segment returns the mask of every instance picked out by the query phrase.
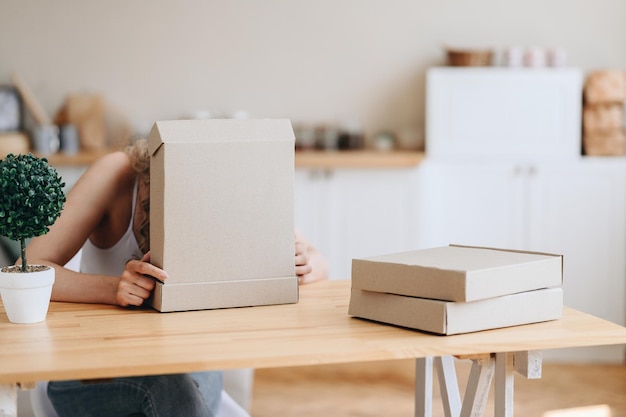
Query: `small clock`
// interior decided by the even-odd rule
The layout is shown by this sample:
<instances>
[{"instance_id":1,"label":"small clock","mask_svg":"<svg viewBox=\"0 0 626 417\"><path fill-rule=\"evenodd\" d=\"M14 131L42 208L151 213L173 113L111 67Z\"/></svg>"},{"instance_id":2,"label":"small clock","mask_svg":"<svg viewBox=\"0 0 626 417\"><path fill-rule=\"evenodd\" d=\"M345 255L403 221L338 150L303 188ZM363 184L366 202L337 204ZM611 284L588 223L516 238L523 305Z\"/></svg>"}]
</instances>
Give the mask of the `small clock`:
<instances>
[{"instance_id":1,"label":"small clock","mask_svg":"<svg viewBox=\"0 0 626 417\"><path fill-rule=\"evenodd\" d=\"M22 101L19 92L15 87L8 85L0 85L0 131L17 131L21 129L22 125Z\"/></svg>"}]
</instances>

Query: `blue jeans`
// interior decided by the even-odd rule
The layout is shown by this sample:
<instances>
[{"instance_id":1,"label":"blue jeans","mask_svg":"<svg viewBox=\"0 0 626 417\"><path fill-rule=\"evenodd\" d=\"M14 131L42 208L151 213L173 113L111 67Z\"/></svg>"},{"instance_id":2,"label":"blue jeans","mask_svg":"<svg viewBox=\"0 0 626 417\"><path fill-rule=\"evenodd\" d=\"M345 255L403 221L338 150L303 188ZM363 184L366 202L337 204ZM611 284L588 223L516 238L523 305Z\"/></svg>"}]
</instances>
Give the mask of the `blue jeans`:
<instances>
[{"instance_id":1,"label":"blue jeans","mask_svg":"<svg viewBox=\"0 0 626 417\"><path fill-rule=\"evenodd\" d=\"M51 381L48 386L48 396L60 417L214 417L218 412L222 387L222 372L200 372L198 373L118 378L102 381Z\"/></svg>"}]
</instances>

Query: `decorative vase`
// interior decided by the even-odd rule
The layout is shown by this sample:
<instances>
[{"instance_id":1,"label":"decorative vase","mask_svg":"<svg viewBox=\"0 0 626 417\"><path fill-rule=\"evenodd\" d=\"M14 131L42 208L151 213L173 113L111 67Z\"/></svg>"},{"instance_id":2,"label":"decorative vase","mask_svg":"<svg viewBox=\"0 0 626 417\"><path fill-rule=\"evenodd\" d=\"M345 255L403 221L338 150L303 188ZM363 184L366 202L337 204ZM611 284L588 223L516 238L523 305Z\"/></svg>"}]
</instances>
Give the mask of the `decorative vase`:
<instances>
[{"instance_id":1,"label":"decorative vase","mask_svg":"<svg viewBox=\"0 0 626 417\"><path fill-rule=\"evenodd\" d=\"M0 293L6 313L10 322L24 324L41 322L45 320L50 302L52 288L55 278L55 272L52 267L44 266L43 270L32 272L23 273L19 272L10 272L5 268L0 269Z\"/></svg>"}]
</instances>

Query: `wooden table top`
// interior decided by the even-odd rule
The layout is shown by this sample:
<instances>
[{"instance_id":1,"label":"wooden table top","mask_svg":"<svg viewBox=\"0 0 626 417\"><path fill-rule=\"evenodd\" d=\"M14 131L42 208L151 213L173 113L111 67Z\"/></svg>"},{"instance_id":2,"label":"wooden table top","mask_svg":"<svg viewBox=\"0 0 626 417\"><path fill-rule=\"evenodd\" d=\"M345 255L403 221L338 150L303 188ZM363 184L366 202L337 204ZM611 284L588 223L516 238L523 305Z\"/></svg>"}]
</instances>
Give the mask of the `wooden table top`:
<instances>
[{"instance_id":1,"label":"wooden table top","mask_svg":"<svg viewBox=\"0 0 626 417\"><path fill-rule=\"evenodd\" d=\"M82 379L184 372L215 369L279 367L413 358L453 354L459 355L615 344L626 344L626 328L566 307L563 319L555 321L454 336L439 336L349 317L348 310L350 281L326 281L301 286L299 304L171 313L161 313L147 309L128 309L110 306L52 302L46 322L27 325L10 324L0 304L0 383L29 382L41 380Z\"/></svg>"}]
</instances>

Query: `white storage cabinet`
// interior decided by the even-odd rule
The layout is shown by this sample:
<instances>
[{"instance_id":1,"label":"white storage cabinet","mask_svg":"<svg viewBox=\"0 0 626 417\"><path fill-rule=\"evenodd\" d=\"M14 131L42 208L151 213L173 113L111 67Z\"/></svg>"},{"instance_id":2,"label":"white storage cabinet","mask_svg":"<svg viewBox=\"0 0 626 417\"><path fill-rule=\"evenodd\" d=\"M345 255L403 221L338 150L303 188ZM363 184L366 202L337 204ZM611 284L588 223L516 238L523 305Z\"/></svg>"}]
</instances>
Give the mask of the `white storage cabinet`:
<instances>
[{"instance_id":1,"label":"white storage cabinet","mask_svg":"<svg viewBox=\"0 0 626 417\"><path fill-rule=\"evenodd\" d=\"M427 158L420 168L419 203L419 247L428 247L456 243L552 252L564 255L564 297L566 305L623 325L626 321L626 237L626 160L622 158L583 158L580 154L580 109L582 94L582 79L578 70L513 70L495 69L438 69L429 72L428 89L428 117ZM624 346L545 351L548 360L573 361L620 362L624 360ZM551 91L552 100L529 100L531 92L540 90ZM526 126L522 137L501 120L513 120ZM510 92L519 88L519 100L512 100ZM497 109L503 92L509 102ZM518 115L533 102L536 107ZM467 129L468 120L479 121ZM496 112L498 121L494 123L492 117Z\"/></svg>"},{"instance_id":2,"label":"white storage cabinet","mask_svg":"<svg viewBox=\"0 0 626 417\"><path fill-rule=\"evenodd\" d=\"M469 68L445 67L429 69L427 75L426 124L426 151L429 158L480 157L575 159L580 156L581 144L581 109L583 76L581 71L575 68L555 69Z\"/></svg>"}]
</instances>

